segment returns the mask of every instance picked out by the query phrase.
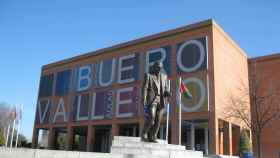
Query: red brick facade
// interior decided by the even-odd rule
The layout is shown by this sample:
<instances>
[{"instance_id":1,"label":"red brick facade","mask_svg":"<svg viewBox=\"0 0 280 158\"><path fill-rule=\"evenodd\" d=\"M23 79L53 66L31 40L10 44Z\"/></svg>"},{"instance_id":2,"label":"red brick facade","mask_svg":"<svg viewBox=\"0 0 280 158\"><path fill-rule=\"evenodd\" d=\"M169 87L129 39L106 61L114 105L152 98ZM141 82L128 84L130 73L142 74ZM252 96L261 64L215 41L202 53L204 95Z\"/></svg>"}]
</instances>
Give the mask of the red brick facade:
<instances>
[{"instance_id":1,"label":"red brick facade","mask_svg":"<svg viewBox=\"0 0 280 158\"><path fill-rule=\"evenodd\" d=\"M143 107L141 103L141 88L143 75L147 70L152 59L163 59L165 69L171 82L171 88L172 94L176 95L176 81L180 76L190 88L195 96L193 100L183 100L182 129L182 140L186 148L200 150L207 154L238 155L239 151L238 147L240 131L244 126L240 121L226 118L223 113L226 109L225 102L229 92L239 96L237 89L241 81L245 86L249 86L248 67L248 58L242 49L212 20L209 20L135 40L68 59L43 66L41 76L41 81L33 135L33 148L38 147L39 129L48 130L48 148L57 149L57 139L61 133L66 137L66 144L65 149L70 150L103 151L108 151L106 147L102 148L96 144L108 143L114 135L129 135L138 136L143 126ZM170 124L169 143L178 144L178 112L177 99L174 95L170 100ZM75 146L76 134L78 139L86 145L82 146ZM105 64L110 67L110 71L101 71ZM111 75L106 81L99 78L103 75L107 77ZM162 129L161 138L166 134ZM69 85L59 85L60 81ZM164 128L165 118L162 123ZM70 71L70 77L66 78Z\"/></svg>"},{"instance_id":2,"label":"red brick facade","mask_svg":"<svg viewBox=\"0 0 280 158\"><path fill-rule=\"evenodd\" d=\"M252 80L258 80L259 83L258 83L262 90L262 92L259 92L264 94L267 92L271 91L278 96L276 96L275 97L277 104L278 104L280 96L280 92L279 94L280 88L280 74L279 70L280 64L280 54L273 54L275 55L271 55L253 58L249 60L250 71L250 75ZM261 146L261 153L262 157L267 158L279 158L280 156L280 116L279 119L274 119L273 121L266 125L262 133ZM256 152L257 145L256 144L256 138L253 139L254 148L254 152ZM252 118L254 115L255 107L252 103L251 107L252 109Z\"/></svg>"}]
</instances>

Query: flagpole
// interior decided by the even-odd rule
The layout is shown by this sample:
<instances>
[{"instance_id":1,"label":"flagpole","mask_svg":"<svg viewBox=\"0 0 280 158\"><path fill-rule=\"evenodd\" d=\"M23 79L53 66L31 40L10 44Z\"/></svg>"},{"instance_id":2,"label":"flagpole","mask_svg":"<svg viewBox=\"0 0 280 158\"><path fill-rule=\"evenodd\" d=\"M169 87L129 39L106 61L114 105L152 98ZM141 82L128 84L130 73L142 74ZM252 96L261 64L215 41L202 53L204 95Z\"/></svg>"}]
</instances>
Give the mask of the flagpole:
<instances>
[{"instance_id":1,"label":"flagpole","mask_svg":"<svg viewBox=\"0 0 280 158\"><path fill-rule=\"evenodd\" d=\"M169 132L168 134L169 130L169 113L170 109L169 111L170 105L168 101L167 106L167 111L166 126L166 144L168 144L168 138ZM170 85L170 80L168 80L168 89L169 93L171 88L170 87L171 83Z\"/></svg>"},{"instance_id":2,"label":"flagpole","mask_svg":"<svg viewBox=\"0 0 280 158\"><path fill-rule=\"evenodd\" d=\"M18 119L17 133L16 140L15 148L17 148L18 143L18 139L21 125L22 113L23 106L21 105L19 114Z\"/></svg>"},{"instance_id":3,"label":"flagpole","mask_svg":"<svg viewBox=\"0 0 280 158\"><path fill-rule=\"evenodd\" d=\"M169 124L169 102L167 105L167 112L166 125L166 144L168 144L168 138L169 132L168 134Z\"/></svg>"},{"instance_id":4,"label":"flagpole","mask_svg":"<svg viewBox=\"0 0 280 158\"><path fill-rule=\"evenodd\" d=\"M20 119L17 126L17 133L16 137L15 148L17 148L18 140L19 133L20 127L20 121L21 123Z\"/></svg>"},{"instance_id":5,"label":"flagpole","mask_svg":"<svg viewBox=\"0 0 280 158\"><path fill-rule=\"evenodd\" d=\"M10 120L8 125L6 138L5 147L8 147L9 134L10 130Z\"/></svg>"},{"instance_id":6,"label":"flagpole","mask_svg":"<svg viewBox=\"0 0 280 158\"><path fill-rule=\"evenodd\" d=\"M5 147L8 147L8 143L10 132L10 128L11 120L10 122L11 114L11 108L9 105L9 111L7 116L8 118L8 126L6 134Z\"/></svg>"},{"instance_id":7,"label":"flagpole","mask_svg":"<svg viewBox=\"0 0 280 158\"><path fill-rule=\"evenodd\" d=\"M3 134L3 136L6 143L6 135L7 129L6 125L4 125Z\"/></svg>"},{"instance_id":8,"label":"flagpole","mask_svg":"<svg viewBox=\"0 0 280 158\"><path fill-rule=\"evenodd\" d=\"M181 114L182 116L181 108L182 104L181 106L181 93L180 92L178 93L179 97L178 95L179 103L179 145L181 145L181 116L182 118ZM179 77L179 88L181 84L181 77Z\"/></svg>"},{"instance_id":9,"label":"flagpole","mask_svg":"<svg viewBox=\"0 0 280 158\"><path fill-rule=\"evenodd\" d=\"M15 118L13 121L13 125L11 137L10 144L10 148L12 148L13 137L14 133L15 125Z\"/></svg>"},{"instance_id":10,"label":"flagpole","mask_svg":"<svg viewBox=\"0 0 280 158\"><path fill-rule=\"evenodd\" d=\"M16 120L15 116L13 116L13 124L11 137L10 144L10 148L12 148L13 138L15 128L15 124ZM15 106L15 111L14 112L16 112L16 108ZM15 113L13 114L16 115Z\"/></svg>"}]
</instances>

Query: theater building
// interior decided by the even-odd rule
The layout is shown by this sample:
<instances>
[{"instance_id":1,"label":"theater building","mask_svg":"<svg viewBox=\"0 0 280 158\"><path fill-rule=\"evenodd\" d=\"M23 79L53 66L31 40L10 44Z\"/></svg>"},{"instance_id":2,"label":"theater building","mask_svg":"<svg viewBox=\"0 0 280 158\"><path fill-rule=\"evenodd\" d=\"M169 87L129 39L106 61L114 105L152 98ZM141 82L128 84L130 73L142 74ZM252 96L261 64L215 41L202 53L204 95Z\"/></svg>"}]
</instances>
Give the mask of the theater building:
<instances>
[{"instance_id":1,"label":"theater building","mask_svg":"<svg viewBox=\"0 0 280 158\"><path fill-rule=\"evenodd\" d=\"M268 95L266 93L271 93L275 95L271 100L276 103L270 104L273 106L278 104L279 109L280 97L280 73L279 69L280 65L280 54L275 54L253 58L249 60L250 73L250 78L254 79L258 81L257 85L262 90L258 91L260 96ZM280 158L280 116L278 119L276 118L266 125L262 132L261 147L261 153L262 157L267 158ZM254 117L255 109L257 107L252 104L251 105L252 117ZM257 145L256 143L256 139L253 139L254 152L256 152ZM263 119L267 119L267 117L263 117ZM270 114L265 116L271 116ZM263 109L268 109L267 107Z\"/></svg>"},{"instance_id":2,"label":"theater building","mask_svg":"<svg viewBox=\"0 0 280 158\"><path fill-rule=\"evenodd\" d=\"M190 90L194 98L182 100L182 133L181 142L187 149L203 151L205 155L212 154L237 155L240 131L243 126L240 121L230 120L224 115L228 93L238 94L238 89L240 82L248 86L248 66L247 57L243 50L212 20L207 20L201 22L127 42L43 66L41 73L40 84L32 142L34 148L42 147L39 140L42 134L47 141L45 147L52 149L59 149L104 152L109 152L112 136L139 136L144 123L143 116L143 106L141 102L141 89L144 73L148 71L153 62L159 60L163 62L164 66L163 72L167 74L171 84L172 96L170 100L169 136L168 143L179 144L178 100L176 96L177 88L176 81L180 76ZM159 134L159 138L164 139L166 134L166 118L164 118Z\"/></svg>"}]
</instances>

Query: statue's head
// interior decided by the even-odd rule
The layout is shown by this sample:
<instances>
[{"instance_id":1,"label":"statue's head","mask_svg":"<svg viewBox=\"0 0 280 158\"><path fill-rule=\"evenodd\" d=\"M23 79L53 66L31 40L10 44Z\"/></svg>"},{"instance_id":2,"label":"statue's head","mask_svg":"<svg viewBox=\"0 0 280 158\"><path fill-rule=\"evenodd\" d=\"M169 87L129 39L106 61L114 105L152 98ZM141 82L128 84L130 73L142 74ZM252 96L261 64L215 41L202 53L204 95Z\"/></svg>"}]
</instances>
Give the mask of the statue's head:
<instances>
[{"instance_id":1,"label":"statue's head","mask_svg":"<svg viewBox=\"0 0 280 158\"><path fill-rule=\"evenodd\" d=\"M161 70L163 66L162 62L158 61L157 61L154 63L152 68L154 73L159 73Z\"/></svg>"}]
</instances>

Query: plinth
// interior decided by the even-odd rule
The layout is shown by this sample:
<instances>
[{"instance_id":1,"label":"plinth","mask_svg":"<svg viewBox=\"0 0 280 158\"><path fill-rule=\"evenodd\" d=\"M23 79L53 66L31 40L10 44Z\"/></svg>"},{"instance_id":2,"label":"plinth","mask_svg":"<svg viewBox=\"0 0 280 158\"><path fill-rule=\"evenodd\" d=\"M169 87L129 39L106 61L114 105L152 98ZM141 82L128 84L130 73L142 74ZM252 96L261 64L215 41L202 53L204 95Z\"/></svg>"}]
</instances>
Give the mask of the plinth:
<instances>
[{"instance_id":1,"label":"plinth","mask_svg":"<svg viewBox=\"0 0 280 158\"><path fill-rule=\"evenodd\" d=\"M121 157L136 158L203 158L203 153L199 151L186 150L184 146L179 145L167 144L167 142L162 140L158 140L158 143L156 143L142 142L139 137L133 137L115 136L112 143L111 152L112 155L124 155Z\"/></svg>"}]
</instances>

